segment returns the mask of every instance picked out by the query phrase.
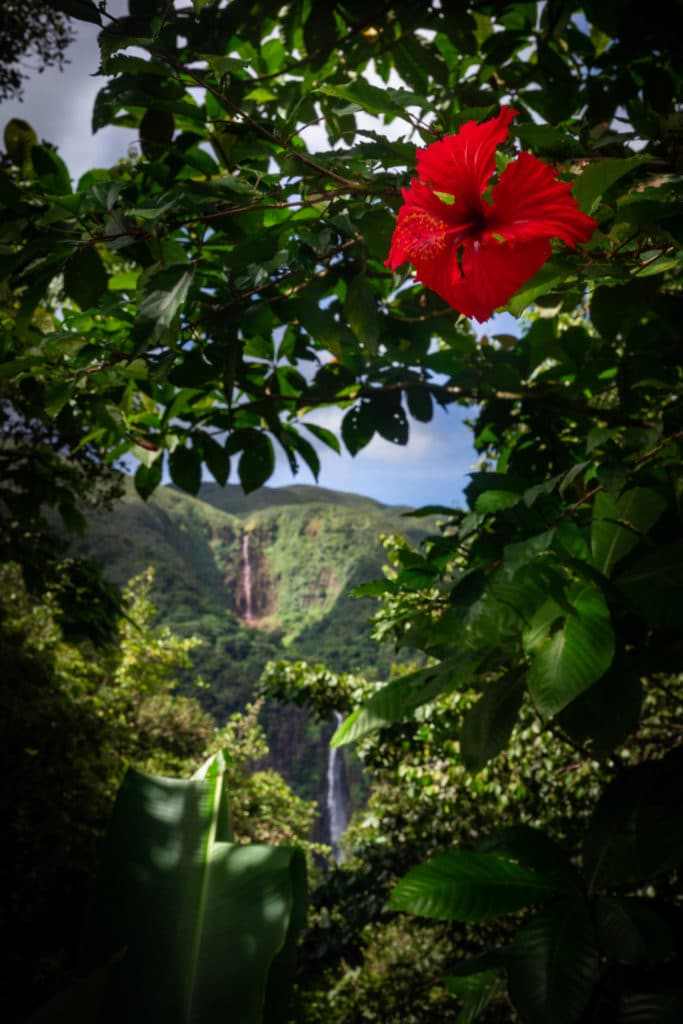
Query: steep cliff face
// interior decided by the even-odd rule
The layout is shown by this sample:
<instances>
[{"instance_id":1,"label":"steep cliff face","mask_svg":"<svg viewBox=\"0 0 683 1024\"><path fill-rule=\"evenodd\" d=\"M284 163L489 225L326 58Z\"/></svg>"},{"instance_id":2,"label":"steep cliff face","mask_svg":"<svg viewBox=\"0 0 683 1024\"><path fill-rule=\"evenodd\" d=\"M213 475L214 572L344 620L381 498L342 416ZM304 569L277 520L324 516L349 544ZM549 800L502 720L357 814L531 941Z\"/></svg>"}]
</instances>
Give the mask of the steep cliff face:
<instances>
[{"instance_id":1,"label":"steep cliff face","mask_svg":"<svg viewBox=\"0 0 683 1024\"><path fill-rule=\"evenodd\" d=\"M239 617L245 624L255 627L266 627L269 619L277 614L277 596L268 560L264 548L264 535L262 530L257 528L243 532L240 544L240 570L237 591L237 609Z\"/></svg>"}]
</instances>

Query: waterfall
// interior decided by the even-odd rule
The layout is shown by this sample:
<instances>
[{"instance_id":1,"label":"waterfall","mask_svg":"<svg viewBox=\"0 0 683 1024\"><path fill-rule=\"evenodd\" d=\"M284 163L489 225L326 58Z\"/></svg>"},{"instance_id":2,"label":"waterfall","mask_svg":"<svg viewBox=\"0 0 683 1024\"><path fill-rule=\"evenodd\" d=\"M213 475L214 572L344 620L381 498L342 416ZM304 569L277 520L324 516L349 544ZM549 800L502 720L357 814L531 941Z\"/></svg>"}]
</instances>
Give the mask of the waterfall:
<instances>
[{"instance_id":1,"label":"waterfall","mask_svg":"<svg viewBox=\"0 0 683 1024\"><path fill-rule=\"evenodd\" d=\"M335 860L338 864L342 858L338 842L348 823L348 806L345 768L342 750L330 746L328 756L327 783L327 805L329 829L329 839ZM343 720L341 712L333 711L335 727L337 729Z\"/></svg>"},{"instance_id":2,"label":"waterfall","mask_svg":"<svg viewBox=\"0 0 683 1024\"><path fill-rule=\"evenodd\" d=\"M254 618L252 604L252 582L251 567L249 555L249 534L245 532L242 538L241 552L242 558L242 581L243 603L244 612L243 617L246 622L252 622Z\"/></svg>"}]
</instances>

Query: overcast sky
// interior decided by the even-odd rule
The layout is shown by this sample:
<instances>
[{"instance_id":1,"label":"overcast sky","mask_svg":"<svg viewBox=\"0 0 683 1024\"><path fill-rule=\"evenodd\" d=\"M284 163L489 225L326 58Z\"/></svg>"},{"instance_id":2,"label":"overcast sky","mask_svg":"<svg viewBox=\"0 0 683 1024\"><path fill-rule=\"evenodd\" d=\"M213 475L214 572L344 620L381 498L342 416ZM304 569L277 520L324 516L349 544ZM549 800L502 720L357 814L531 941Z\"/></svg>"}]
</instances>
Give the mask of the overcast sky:
<instances>
[{"instance_id":1,"label":"overcast sky","mask_svg":"<svg viewBox=\"0 0 683 1024\"><path fill-rule=\"evenodd\" d=\"M463 488L476 457L472 449L470 430L461 422L468 413L453 406L448 413L437 408L431 424L410 421L410 439L407 447L399 447L376 437L355 459L324 449L320 452L322 465L319 482L322 486L364 494L385 503L418 506L426 504L459 505ZM136 145L135 132L110 126L92 135L90 127L94 98L106 80L95 75L99 64L96 26L75 22L78 39L68 50L70 62L61 73L55 69L47 69L40 75L35 69L25 86L23 102L6 102L0 105L0 127L13 117L21 117L32 125L41 139L55 145L76 181L88 168L109 166ZM518 333L516 321L506 313L481 326L481 333L493 332ZM294 482L283 459L269 484L277 486ZM320 421L334 429L342 416L335 410L329 410ZM109 8L113 13L126 12L125 0L110 0ZM303 466L295 482L312 483L310 472ZM404 133L399 121L389 126L394 137ZM37 61L27 61L27 70L37 65Z\"/></svg>"}]
</instances>

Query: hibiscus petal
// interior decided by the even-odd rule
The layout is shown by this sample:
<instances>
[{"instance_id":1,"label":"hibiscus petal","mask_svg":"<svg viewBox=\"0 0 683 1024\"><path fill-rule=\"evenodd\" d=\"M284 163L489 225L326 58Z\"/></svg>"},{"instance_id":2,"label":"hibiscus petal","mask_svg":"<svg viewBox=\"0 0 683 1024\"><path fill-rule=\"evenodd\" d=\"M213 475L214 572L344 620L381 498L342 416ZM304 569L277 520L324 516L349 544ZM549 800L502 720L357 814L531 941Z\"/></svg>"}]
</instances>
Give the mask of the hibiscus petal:
<instances>
[{"instance_id":1,"label":"hibiscus petal","mask_svg":"<svg viewBox=\"0 0 683 1024\"><path fill-rule=\"evenodd\" d=\"M442 259L446 250L451 248L455 239L470 228L470 222L460 222L460 217L467 214L456 204L450 206L441 201L428 187L413 179L410 189L403 189L404 204L399 211L388 258L384 264L393 270L406 261L410 261L419 269L421 265Z\"/></svg>"},{"instance_id":2,"label":"hibiscus petal","mask_svg":"<svg viewBox=\"0 0 683 1024\"><path fill-rule=\"evenodd\" d=\"M545 238L519 243L498 242L494 239L473 242L465 247L462 258L462 274L456 260L451 261L448 277L439 281L437 285L420 278L459 312L480 322L487 320L497 308L505 304L519 289L522 285L536 273L551 254L551 246Z\"/></svg>"},{"instance_id":3,"label":"hibiscus petal","mask_svg":"<svg viewBox=\"0 0 683 1024\"><path fill-rule=\"evenodd\" d=\"M508 135L510 123L518 112L503 105L498 116L479 124L473 120L464 124L456 135L449 136L417 152L417 167L420 178L437 190L453 195L472 210L480 209L482 205L481 197L495 168L495 149Z\"/></svg>"},{"instance_id":4,"label":"hibiscus petal","mask_svg":"<svg viewBox=\"0 0 683 1024\"><path fill-rule=\"evenodd\" d=\"M486 228L508 240L520 242L543 238L559 238L571 246L589 240L598 222L581 212L576 201L570 194L571 185L557 180L554 169L528 153L521 153L503 172L491 195L491 205L486 212Z\"/></svg>"}]
</instances>

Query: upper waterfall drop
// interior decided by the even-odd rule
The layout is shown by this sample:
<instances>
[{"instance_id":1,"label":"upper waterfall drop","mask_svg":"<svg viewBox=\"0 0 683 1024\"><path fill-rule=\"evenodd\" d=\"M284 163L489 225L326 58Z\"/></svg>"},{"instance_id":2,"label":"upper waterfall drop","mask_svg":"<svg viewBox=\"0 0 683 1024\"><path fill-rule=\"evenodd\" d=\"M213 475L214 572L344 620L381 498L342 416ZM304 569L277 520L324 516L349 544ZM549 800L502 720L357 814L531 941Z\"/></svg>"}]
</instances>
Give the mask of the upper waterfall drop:
<instances>
[{"instance_id":1,"label":"upper waterfall drop","mask_svg":"<svg viewBox=\"0 0 683 1024\"><path fill-rule=\"evenodd\" d=\"M246 622L253 622L254 618L253 612L252 593L252 577L249 550L249 534L245 532L242 537L241 547L242 569L242 584L243 606L244 610L243 617Z\"/></svg>"}]
</instances>

